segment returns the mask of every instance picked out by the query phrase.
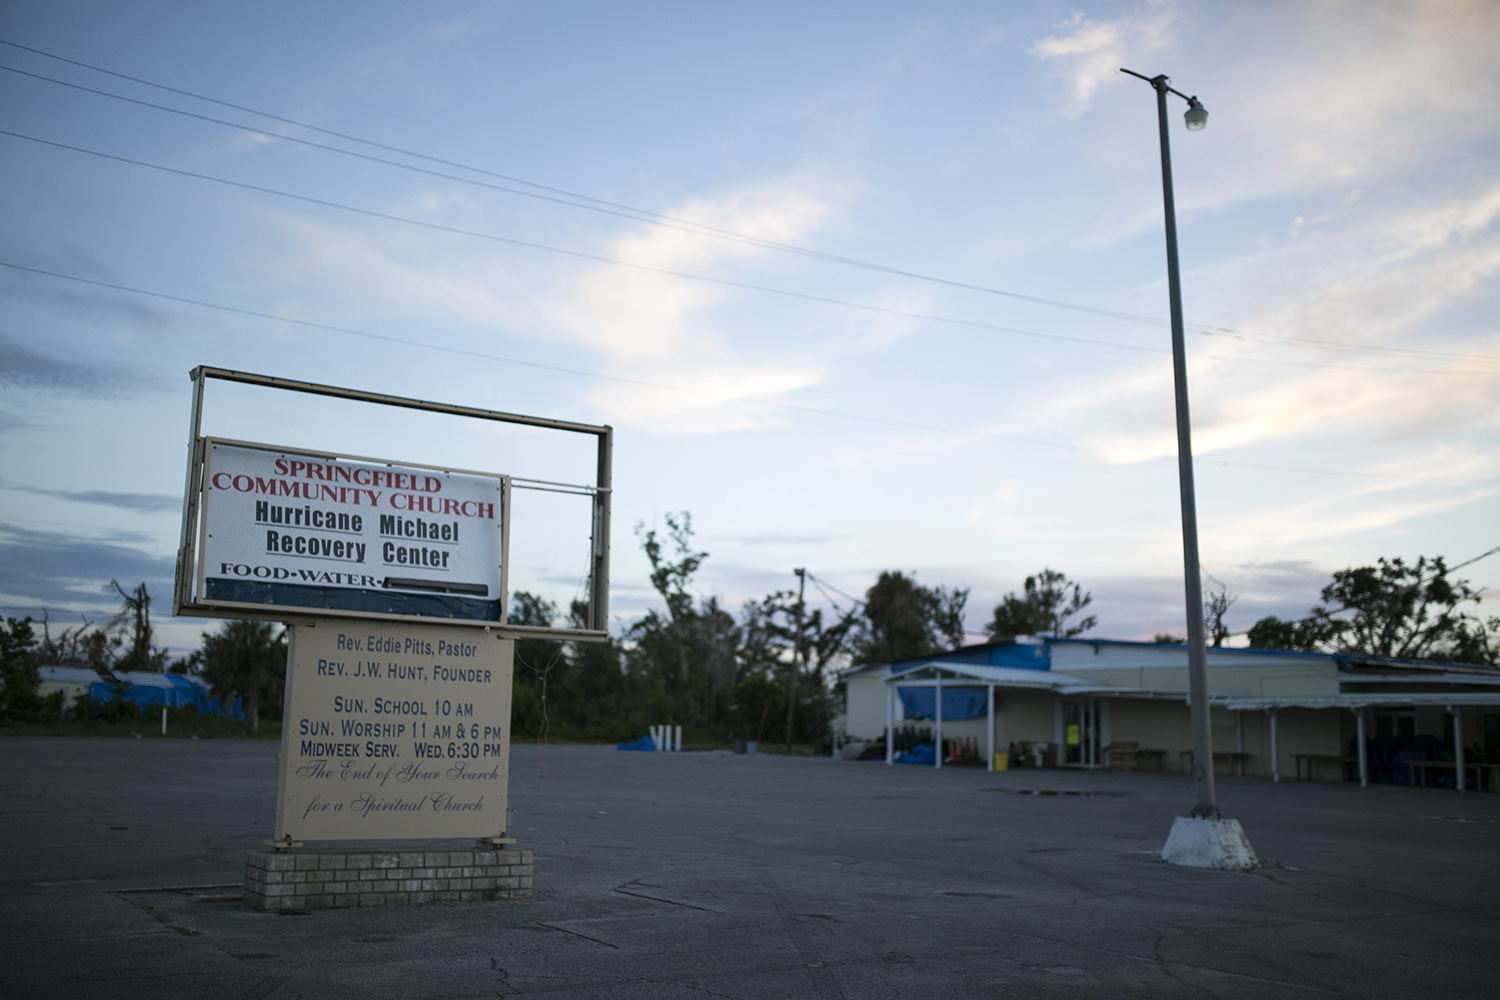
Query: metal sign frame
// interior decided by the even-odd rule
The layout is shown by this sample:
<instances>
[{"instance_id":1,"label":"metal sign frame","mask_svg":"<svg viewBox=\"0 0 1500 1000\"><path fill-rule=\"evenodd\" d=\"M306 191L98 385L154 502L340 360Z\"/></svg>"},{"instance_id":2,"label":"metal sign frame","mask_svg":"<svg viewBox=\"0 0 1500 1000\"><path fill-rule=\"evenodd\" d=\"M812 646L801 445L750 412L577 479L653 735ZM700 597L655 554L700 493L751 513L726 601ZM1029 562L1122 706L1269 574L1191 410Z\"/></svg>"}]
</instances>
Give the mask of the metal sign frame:
<instances>
[{"instance_id":1,"label":"metal sign frame","mask_svg":"<svg viewBox=\"0 0 1500 1000\"><path fill-rule=\"evenodd\" d=\"M511 638L544 638L604 642L608 637L608 601L612 442L613 432L609 425L593 425L454 405L199 365L190 372L193 390L182 524L173 591L173 614L218 618L234 618L310 624L317 618L342 617L482 627ZM202 550L204 469L210 444L219 443L262 448L297 454L379 462L386 460L203 437L201 433L203 399L209 379L546 429L592 435L597 439L597 481L592 486L506 476L502 511L501 620L447 619L424 616L290 607L281 612L274 606L202 599L199 561ZM508 529L511 489L527 489L592 496L592 516L588 613L585 629L514 625L503 620L508 608ZM403 462L405 466L436 469L440 467ZM469 470L443 469L454 473Z\"/></svg>"}]
</instances>

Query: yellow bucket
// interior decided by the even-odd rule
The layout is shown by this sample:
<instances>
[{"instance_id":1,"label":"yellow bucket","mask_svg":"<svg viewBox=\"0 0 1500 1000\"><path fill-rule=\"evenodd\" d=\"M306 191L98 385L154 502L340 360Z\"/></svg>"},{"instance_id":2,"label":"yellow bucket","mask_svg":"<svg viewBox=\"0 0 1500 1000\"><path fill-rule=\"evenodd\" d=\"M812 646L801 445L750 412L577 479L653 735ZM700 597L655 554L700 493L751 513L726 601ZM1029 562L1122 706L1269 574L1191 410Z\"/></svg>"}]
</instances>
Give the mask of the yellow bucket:
<instances>
[{"instance_id":1,"label":"yellow bucket","mask_svg":"<svg viewBox=\"0 0 1500 1000\"><path fill-rule=\"evenodd\" d=\"M993 769L996 771L1008 771L1009 753L994 753Z\"/></svg>"}]
</instances>

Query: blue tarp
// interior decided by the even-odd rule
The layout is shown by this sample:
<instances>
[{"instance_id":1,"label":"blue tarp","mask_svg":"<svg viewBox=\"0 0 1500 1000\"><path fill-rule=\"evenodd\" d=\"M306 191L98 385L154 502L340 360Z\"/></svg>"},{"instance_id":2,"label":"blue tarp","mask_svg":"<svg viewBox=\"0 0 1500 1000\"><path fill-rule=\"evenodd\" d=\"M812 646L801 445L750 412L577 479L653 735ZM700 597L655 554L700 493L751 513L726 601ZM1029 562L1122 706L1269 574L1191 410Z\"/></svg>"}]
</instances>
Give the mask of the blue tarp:
<instances>
[{"instance_id":1,"label":"blue tarp","mask_svg":"<svg viewBox=\"0 0 1500 1000\"><path fill-rule=\"evenodd\" d=\"M150 707L195 707L201 716L223 715L241 721L245 716L238 697L231 706L222 705L219 699L212 698L208 686L196 678L175 674L148 675L149 681L126 682L119 684L102 681L93 682L89 688L89 698L103 705L117 697L135 704L138 709L143 711Z\"/></svg>"},{"instance_id":2,"label":"blue tarp","mask_svg":"<svg viewBox=\"0 0 1500 1000\"><path fill-rule=\"evenodd\" d=\"M1381 783L1409 784L1411 777L1406 761L1439 761L1445 758L1445 746L1438 738L1428 735L1377 737L1369 740L1369 776L1371 781ZM1431 780L1442 787L1455 787L1453 775L1439 773L1431 776Z\"/></svg>"},{"instance_id":3,"label":"blue tarp","mask_svg":"<svg viewBox=\"0 0 1500 1000\"><path fill-rule=\"evenodd\" d=\"M894 759L895 763L927 765L935 765L935 746L923 743L909 751L898 755Z\"/></svg>"},{"instance_id":4,"label":"blue tarp","mask_svg":"<svg viewBox=\"0 0 1500 1000\"><path fill-rule=\"evenodd\" d=\"M960 720L986 716L986 689L950 688L944 687L943 692L943 720ZM898 692L907 718L935 719L936 704L935 687L898 687Z\"/></svg>"},{"instance_id":5,"label":"blue tarp","mask_svg":"<svg viewBox=\"0 0 1500 1000\"><path fill-rule=\"evenodd\" d=\"M621 743L617 745L617 750L622 751L636 751L653 752L657 749L654 743L648 735L633 743Z\"/></svg>"}]
</instances>

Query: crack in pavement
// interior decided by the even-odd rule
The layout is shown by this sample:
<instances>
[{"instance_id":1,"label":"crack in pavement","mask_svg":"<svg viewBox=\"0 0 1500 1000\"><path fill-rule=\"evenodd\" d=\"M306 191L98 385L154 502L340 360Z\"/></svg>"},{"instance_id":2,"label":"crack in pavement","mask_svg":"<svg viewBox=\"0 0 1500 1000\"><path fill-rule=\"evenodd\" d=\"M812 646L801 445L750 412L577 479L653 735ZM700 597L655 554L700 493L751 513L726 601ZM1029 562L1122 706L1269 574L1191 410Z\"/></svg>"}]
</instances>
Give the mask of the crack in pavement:
<instances>
[{"instance_id":1,"label":"crack in pavement","mask_svg":"<svg viewBox=\"0 0 1500 1000\"><path fill-rule=\"evenodd\" d=\"M553 930L572 935L591 942L603 945L616 950L621 950L621 946L554 924L542 922L539 922L537 926Z\"/></svg>"},{"instance_id":2,"label":"crack in pavement","mask_svg":"<svg viewBox=\"0 0 1500 1000\"><path fill-rule=\"evenodd\" d=\"M804 929L797 923L795 915L786 899L778 893L769 891L768 895L787 933L803 962L818 994L824 1000L845 1000L844 993Z\"/></svg>"}]
</instances>

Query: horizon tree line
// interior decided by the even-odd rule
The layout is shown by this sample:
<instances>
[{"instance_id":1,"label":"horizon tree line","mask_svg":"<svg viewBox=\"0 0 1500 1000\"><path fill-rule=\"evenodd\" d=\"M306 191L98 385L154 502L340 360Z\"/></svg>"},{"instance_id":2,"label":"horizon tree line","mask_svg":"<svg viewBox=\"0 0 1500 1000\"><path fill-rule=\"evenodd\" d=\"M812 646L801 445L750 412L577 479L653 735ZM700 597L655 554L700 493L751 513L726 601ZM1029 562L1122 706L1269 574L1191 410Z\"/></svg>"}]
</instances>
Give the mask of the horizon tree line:
<instances>
[{"instance_id":1,"label":"horizon tree line","mask_svg":"<svg viewBox=\"0 0 1500 1000\"><path fill-rule=\"evenodd\" d=\"M637 523L634 533L651 567L650 582L661 603L602 643L525 639L516 641L512 731L541 740L620 740L636 738L655 723L679 723L698 740L779 738L784 747L823 741L835 708L836 665L890 662L952 650L966 644L964 621L971 588L920 584L914 571L882 570L861 597L836 601L814 574L794 569L797 585L745 601L736 615L717 595L700 593L694 583L710 553L698 549L689 511L666 514L664 532ZM101 626L86 622L55 634L47 617L37 636L31 619L8 619L0 642L5 664L0 699L0 720L50 712L35 698L38 665L82 666L105 671L152 670L200 675L220 699L240 697L251 730L282 709L286 647L284 632L268 622L228 621L202 634L201 649L169 662L150 617L151 598L144 583L129 591L112 579L121 609ZM1337 571L1308 616L1293 621L1263 616L1245 634L1254 648L1442 659L1495 664L1500 616L1483 620L1466 609L1482 597L1466 580L1452 580L1443 558L1419 558L1415 564L1381 557L1375 565ZM1019 635L1079 636L1097 627L1092 594L1061 572L1046 566L1000 600L983 630L990 642L1007 642ZM520 590L510 595L507 620L514 624L581 627L588 608L576 601L565 611L541 596ZM1204 606L1205 631L1216 647L1232 634L1224 619L1237 597L1211 575ZM820 589L830 607L808 607L807 582ZM1182 642L1182 634L1157 633L1157 642Z\"/></svg>"}]
</instances>

